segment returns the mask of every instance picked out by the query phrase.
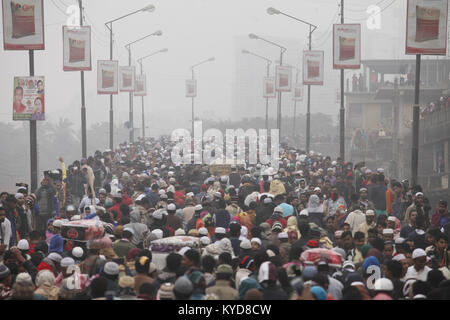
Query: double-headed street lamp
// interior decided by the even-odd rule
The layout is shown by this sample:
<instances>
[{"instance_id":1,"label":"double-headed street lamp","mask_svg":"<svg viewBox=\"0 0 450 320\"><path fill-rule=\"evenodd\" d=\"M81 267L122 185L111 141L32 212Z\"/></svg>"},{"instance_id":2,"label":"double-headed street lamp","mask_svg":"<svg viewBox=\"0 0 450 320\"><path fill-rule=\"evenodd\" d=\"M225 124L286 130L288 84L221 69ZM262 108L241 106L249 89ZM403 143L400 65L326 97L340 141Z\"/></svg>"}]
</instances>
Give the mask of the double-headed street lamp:
<instances>
[{"instance_id":1,"label":"double-headed street lamp","mask_svg":"<svg viewBox=\"0 0 450 320\"><path fill-rule=\"evenodd\" d=\"M247 54L252 55L261 59L265 60L267 63L267 77L271 76L270 75L270 67L272 63L272 61L271 60L267 58L254 53L244 49L242 52L243 54ZM266 98L266 129L268 132L269 128L269 119L268 115L269 109L268 107L269 103L269 98Z\"/></svg>"},{"instance_id":2,"label":"double-headed street lamp","mask_svg":"<svg viewBox=\"0 0 450 320\"><path fill-rule=\"evenodd\" d=\"M155 55L160 53L164 53L168 52L168 49L166 48L163 49L158 51L151 54L145 56L137 60L140 66L140 70L142 76L143 74L143 65L142 61ZM144 101L144 96L142 96L142 134L143 140L145 143L145 120Z\"/></svg>"},{"instance_id":3,"label":"double-headed street lamp","mask_svg":"<svg viewBox=\"0 0 450 320\"><path fill-rule=\"evenodd\" d=\"M105 23L105 26L109 29L110 33L110 60L113 60L113 23L138 13L145 12L152 12L155 10L155 6L151 4L143 8L113 20L111 20ZM113 150L114 148L114 140L113 138L114 130L113 119L114 121L113 114L113 95L110 95L110 149Z\"/></svg>"},{"instance_id":4,"label":"double-headed street lamp","mask_svg":"<svg viewBox=\"0 0 450 320\"><path fill-rule=\"evenodd\" d=\"M134 143L134 132L133 103L133 92L129 92L129 113L130 133L130 143ZM146 39L152 36L162 36L163 32L160 30L157 31L152 33L139 39L129 43L124 47L128 50L129 56L129 65L131 68L131 45Z\"/></svg>"},{"instance_id":5,"label":"double-headed street lamp","mask_svg":"<svg viewBox=\"0 0 450 320\"><path fill-rule=\"evenodd\" d=\"M250 34L248 38L256 40L261 40L270 44L276 46L281 49L280 60L280 66L284 65L283 64L283 57L284 53L288 50L286 48L278 44L258 36L254 34ZM282 112L281 108L282 98L282 92L279 91L278 94L277 116L277 128L279 131L279 135L281 141L281 130Z\"/></svg>"},{"instance_id":6,"label":"double-headed street lamp","mask_svg":"<svg viewBox=\"0 0 450 320\"><path fill-rule=\"evenodd\" d=\"M206 63L214 61L216 59L213 57L210 58L204 61L198 63L192 66L191 65L192 80L195 80L195 76L194 71L195 68ZM192 135L194 138L194 121L195 117L194 108L194 97L192 97ZM198 92L198 87L197 90Z\"/></svg>"},{"instance_id":7,"label":"double-headed street lamp","mask_svg":"<svg viewBox=\"0 0 450 320\"><path fill-rule=\"evenodd\" d=\"M282 12L274 8L271 7L267 9L267 13L270 15L280 14L295 20L302 23L309 25L309 49L311 52L312 48L312 34L317 28L317 26L303 20ZM307 123L306 144L306 150L309 154L310 148L310 116L311 118L310 111L310 105L311 85L308 85L308 89L307 118Z\"/></svg>"}]
</instances>

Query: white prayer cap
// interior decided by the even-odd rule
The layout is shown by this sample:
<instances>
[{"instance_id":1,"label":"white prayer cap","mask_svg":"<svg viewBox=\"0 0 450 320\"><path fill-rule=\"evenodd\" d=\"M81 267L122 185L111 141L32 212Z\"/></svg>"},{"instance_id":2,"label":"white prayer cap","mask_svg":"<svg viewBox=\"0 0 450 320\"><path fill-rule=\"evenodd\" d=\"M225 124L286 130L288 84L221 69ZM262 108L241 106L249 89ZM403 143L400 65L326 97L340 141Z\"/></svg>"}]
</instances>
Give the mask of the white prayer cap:
<instances>
[{"instance_id":1,"label":"white prayer cap","mask_svg":"<svg viewBox=\"0 0 450 320\"><path fill-rule=\"evenodd\" d=\"M395 256L392 258L392 260L399 261L406 259L406 256L403 254L399 254Z\"/></svg>"},{"instance_id":2,"label":"white prayer cap","mask_svg":"<svg viewBox=\"0 0 450 320\"><path fill-rule=\"evenodd\" d=\"M426 252L422 249L418 248L419 249L415 249L413 252L412 258L414 259L419 258L425 256L426 256Z\"/></svg>"}]
</instances>

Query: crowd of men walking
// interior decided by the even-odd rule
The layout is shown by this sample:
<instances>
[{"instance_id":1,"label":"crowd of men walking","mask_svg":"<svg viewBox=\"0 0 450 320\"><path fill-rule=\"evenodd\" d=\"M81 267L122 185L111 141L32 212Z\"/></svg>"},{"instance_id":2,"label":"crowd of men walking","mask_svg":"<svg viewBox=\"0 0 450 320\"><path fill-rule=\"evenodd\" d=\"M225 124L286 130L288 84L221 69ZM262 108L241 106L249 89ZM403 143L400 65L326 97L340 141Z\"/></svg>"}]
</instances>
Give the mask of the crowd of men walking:
<instances>
[{"instance_id":1,"label":"crowd of men walking","mask_svg":"<svg viewBox=\"0 0 450 320\"><path fill-rule=\"evenodd\" d=\"M420 186L409 186L407 181L388 180L382 168L367 168L364 163L353 164L312 152L308 154L300 150L282 149L279 170L260 165L232 166L227 173L214 171L210 165L177 165L171 161L172 143L166 138L131 144L122 144L115 150L98 151L91 157L67 165L61 157L59 170L46 172L37 190L32 194L27 185L19 183L17 193L1 192L0 221L0 299L86 300L93 299L194 300L369 300L450 299L450 279L448 243L450 232L450 217L446 200L431 204ZM65 223L92 219L103 225L105 232L103 238L85 241L69 240L60 233ZM199 248L186 247L166 254L164 268L158 269L151 242L175 236L187 236L199 239ZM304 258L313 252L320 253L313 259ZM341 262L337 266L333 256Z\"/></svg>"}]
</instances>

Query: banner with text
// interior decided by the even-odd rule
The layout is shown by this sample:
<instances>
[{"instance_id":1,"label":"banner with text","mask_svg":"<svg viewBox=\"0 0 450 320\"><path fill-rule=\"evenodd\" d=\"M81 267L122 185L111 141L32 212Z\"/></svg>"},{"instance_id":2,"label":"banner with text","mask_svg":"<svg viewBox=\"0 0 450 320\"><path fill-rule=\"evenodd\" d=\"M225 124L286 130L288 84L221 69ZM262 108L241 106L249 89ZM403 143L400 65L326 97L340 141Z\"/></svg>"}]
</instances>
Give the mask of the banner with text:
<instances>
[{"instance_id":1,"label":"banner with text","mask_svg":"<svg viewBox=\"0 0 450 320\"><path fill-rule=\"evenodd\" d=\"M303 85L324 85L324 51L304 51L303 56Z\"/></svg>"},{"instance_id":2,"label":"banner with text","mask_svg":"<svg viewBox=\"0 0 450 320\"><path fill-rule=\"evenodd\" d=\"M264 88L263 86L264 90L263 97L266 98L276 98L275 83L275 78L273 77L265 77L263 82Z\"/></svg>"},{"instance_id":3,"label":"banner with text","mask_svg":"<svg viewBox=\"0 0 450 320\"><path fill-rule=\"evenodd\" d=\"M298 84L298 83L294 85L292 93L293 93L292 100L295 101L303 101L303 84Z\"/></svg>"},{"instance_id":4,"label":"banner with text","mask_svg":"<svg viewBox=\"0 0 450 320\"><path fill-rule=\"evenodd\" d=\"M289 66L277 66L276 69L276 91L281 92L290 92L292 89L292 68Z\"/></svg>"},{"instance_id":5,"label":"banner with text","mask_svg":"<svg viewBox=\"0 0 450 320\"><path fill-rule=\"evenodd\" d=\"M63 26L63 71L92 71L91 54L91 27L89 26L75 27Z\"/></svg>"},{"instance_id":6,"label":"banner with text","mask_svg":"<svg viewBox=\"0 0 450 320\"><path fill-rule=\"evenodd\" d=\"M98 94L101 95L105 94L106 95L118 95L118 61L102 60L97 61L97 80Z\"/></svg>"},{"instance_id":7,"label":"banner with text","mask_svg":"<svg viewBox=\"0 0 450 320\"><path fill-rule=\"evenodd\" d=\"M146 75L136 75L135 83L136 87L135 86L134 96L147 96L147 88Z\"/></svg>"},{"instance_id":8,"label":"banner with text","mask_svg":"<svg viewBox=\"0 0 450 320\"><path fill-rule=\"evenodd\" d=\"M333 69L360 69L361 65L361 24L334 24L333 29Z\"/></svg>"},{"instance_id":9,"label":"banner with text","mask_svg":"<svg viewBox=\"0 0 450 320\"><path fill-rule=\"evenodd\" d=\"M44 29L44 15L43 0L18 0L14 1L8 0L2 0L3 24L3 34L4 50L45 50Z\"/></svg>"},{"instance_id":10,"label":"banner with text","mask_svg":"<svg viewBox=\"0 0 450 320\"><path fill-rule=\"evenodd\" d=\"M41 76L29 77L15 77L14 82L13 116L14 121L24 121L30 120L41 121L45 121L45 109L44 105L45 97L45 77Z\"/></svg>"},{"instance_id":11,"label":"banner with text","mask_svg":"<svg viewBox=\"0 0 450 320\"><path fill-rule=\"evenodd\" d=\"M197 97L197 80L193 80L191 78L190 80L186 80L186 97L189 98L193 98Z\"/></svg>"},{"instance_id":12,"label":"banner with text","mask_svg":"<svg viewBox=\"0 0 450 320\"><path fill-rule=\"evenodd\" d=\"M135 67L133 66L121 66L119 69L119 81L120 85L119 87L121 92L134 92L135 88L135 75L136 77L135 71Z\"/></svg>"},{"instance_id":13,"label":"banner with text","mask_svg":"<svg viewBox=\"0 0 450 320\"><path fill-rule=\"evenodd\" d=\"M447 49L447 31L448 9L448 0L408 0L407 9L406 51L406 54L415 54L446 55Z\"/></svg>"}]
</instances>

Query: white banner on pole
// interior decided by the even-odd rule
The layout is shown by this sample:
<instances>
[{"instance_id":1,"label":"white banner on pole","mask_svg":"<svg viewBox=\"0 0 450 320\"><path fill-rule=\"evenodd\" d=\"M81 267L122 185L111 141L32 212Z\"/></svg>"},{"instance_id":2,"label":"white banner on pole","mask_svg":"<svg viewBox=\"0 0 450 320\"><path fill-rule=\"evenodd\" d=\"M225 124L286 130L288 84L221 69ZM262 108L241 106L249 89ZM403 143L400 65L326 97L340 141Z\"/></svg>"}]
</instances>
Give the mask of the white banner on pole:
<instances>
[{"instance_id":1,"label":"white banner on pole","mask_svg":"<svg viewBox=\"0 0 450 320\"><path fill-rule=\"evenodd\" d=\"M333 27L333 69L360 69L361 65L361 24L335 24Z\"/></svg>"},{"instance_id":2,"label":"white banner on pole","mask_svg":"<svg viewBox=\"0 0 450 320\"><path fill-rule=\"evenodd\" d=\"M136 87L135 86L134 96L147 96L147 85L146 76L145 74L143 75L136 75L135 83Z\"/></svg>"},{"instance_id":3,"label":"white banner on pole","mask_svg":"<svg viewBox=\"0 0 450 320\"><path fill-rule=\"evenodd\" d=\"M63 26L63 71L92 71L91 54L91 27L89 26L75 27Z\"/></svg>"},{"instance_id":4,"label":"white banner on pole","mask_svg":"<svg viewBox=\"0 0 450 320\"><path fill-rule=\"evenodd\" d=\"M119 87L121 92L134 92L135 88L135 67L133 66L123 66L119 67Z\"/></svg>"},{"instance_id":5,"label":"white banner on pole","mask_svg":"<svg viewBox=\"0 0 450 320\"><path fill-rule=\"evenodd\" d=\"M3 34L4 50L45 50L44 23L44 13L43 0L17 0L13 1L9 0L2 0L3 24Z\"/></svg>"},{"instance_id":6,"label":"white banner on pole","mask_svg":"<svg viewBox=\"0 0 450 320\"><path fill-rule=\"evenodd\" d=\"M196 80L188 79L190 80L186 80L186 97L189 98L196 98L197 96L197 80Z\"/></svg>"},{"instance_id":7,"label":"white banner on pole","mask_svg":"<svg viewBox=\"0 0 450 320\"><path fill-rule=\"evenodd\" d=\"M289 66L277 66L276 69L276 91L281 92L290 92L292 89L292 68Z\"/></svg>"},{"instance_id":8,"label":"white banner on pole","mask_svg":"<svg viewBox=\"0 0 450 320\"><path fill-rule=\"evenodd\" d=\"M303 85L324 85L324 51L304 51L303 56Z\"/></svg>"},{"instance_id":9,"label":"white banner on pole","mask_svg":"<svg viewBox=\"0 0 450 320\"><path fill-rule=\"evenodd\" d=\"M266 98L276 98L275 83L275 78L273 77L265 77L263 83L263 87L264 91L263 92L263 97Z\"/></svg>"},{"instance_id":10,"label":"white banner on pole","mask_svg":"<svg viewBox=\"0 0 450 320\"><path fill-rule=\"evenodd\" d=\"M407 9L406 51L406 54L411 54L446 55L447 49L447 31L448 9L448 0L408 0Z\"/></svg>"},{"instance_id":11,"label":"white banner on pole","mask_svg":"<svg viewBox=\"0 0 450 320\"><path fill-rule=\"evenodd\" d=\"M303 101L303 84L298 84L298 83L293 86L293 89L292 94L293 92L292 100L295 101Z\"/></svg>"},{"instance_id":12,"label":"white banner on pole","mask_svg":"<svg viewBox=\"0 0 450 320\"><path fill-rule=\"evenodd\" d=\"M118 95L118 61L102 60L97 61L97 86L99 95Z\"/></svg>"}]
</instances>

